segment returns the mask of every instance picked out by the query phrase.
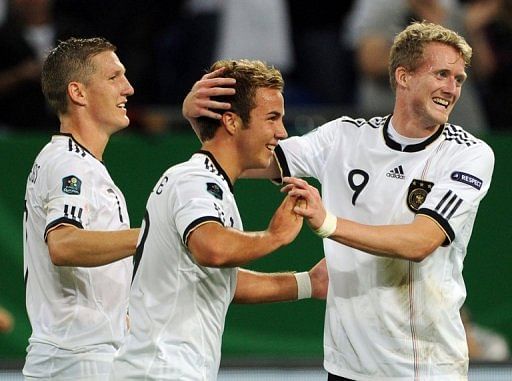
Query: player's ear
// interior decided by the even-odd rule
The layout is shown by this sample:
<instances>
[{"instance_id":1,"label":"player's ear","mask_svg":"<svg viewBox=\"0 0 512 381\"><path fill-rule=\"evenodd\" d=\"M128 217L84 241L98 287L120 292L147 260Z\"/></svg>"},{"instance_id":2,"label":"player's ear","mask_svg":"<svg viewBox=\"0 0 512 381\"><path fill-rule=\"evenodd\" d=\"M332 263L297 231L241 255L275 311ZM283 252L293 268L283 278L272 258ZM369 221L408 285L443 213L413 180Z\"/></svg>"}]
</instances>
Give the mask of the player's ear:
<instances>
[{"instance_id":1,"label":"player's ear","mask_svg":"<svg viewBox=\"0 0 512 381\"><path fill-rule=\"evenodd\" d=\"M222 114L222 119L221 117L222 124L226 130L230 135L234 135L237 130L241 127L241 121L239 116L233 112L227 111Z\"/></svg>"},{"instance_id":2,"label":"player's ear","mask_svg":"<svg viewBox=\"0 0 512 381\"><path fill-rule=\"evenodd\" d=\"M401 66L399 66L395 71L395 80L397 84L397 87L407 87L407 84L410 77L410 73L405 67Z\"/></svg>"},{"instance_id":3,"label":"player's ear","mask_svg":"<svg viewBox=\"0 0 512 381\"><path fill-rule=\"evenodd\" d=\"M67 87L67 92L69 97L73 104L74 103L82 106L86 105L86 94L85 89L83 84L79 82L70 82Z\"/></svg>"}]
</instances>

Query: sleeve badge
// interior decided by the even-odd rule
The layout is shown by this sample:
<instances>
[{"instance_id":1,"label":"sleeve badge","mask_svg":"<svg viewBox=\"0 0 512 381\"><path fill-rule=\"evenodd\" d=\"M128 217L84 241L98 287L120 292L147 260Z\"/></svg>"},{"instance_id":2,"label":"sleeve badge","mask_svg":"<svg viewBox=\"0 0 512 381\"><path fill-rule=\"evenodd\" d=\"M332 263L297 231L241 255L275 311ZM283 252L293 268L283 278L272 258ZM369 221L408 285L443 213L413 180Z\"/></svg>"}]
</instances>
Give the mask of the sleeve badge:
<instances>
[{"instance_id":1,"label":"sleeve badge","mask_svg":"<svg viewBox=\"0 0 512 381\"><path fill-rule=\"evenodd\" d=\"M207 183L206 185L207 191L211 194L216 198L220 200L224 199L223 198L223 192L219 185L215 183Z\"/></svg>"},{"instance_id":2,"label":"sleeve badge","mask_svg":"<svg viewBox=\"0 0 512 381\"><path fill-rule=\"evenodd\" d=\"M65 177L62 180L62 191L67 194L72 195L79 195L81 192L81 180L76 176L73 175Z\"/></svg>"}]
</instances>

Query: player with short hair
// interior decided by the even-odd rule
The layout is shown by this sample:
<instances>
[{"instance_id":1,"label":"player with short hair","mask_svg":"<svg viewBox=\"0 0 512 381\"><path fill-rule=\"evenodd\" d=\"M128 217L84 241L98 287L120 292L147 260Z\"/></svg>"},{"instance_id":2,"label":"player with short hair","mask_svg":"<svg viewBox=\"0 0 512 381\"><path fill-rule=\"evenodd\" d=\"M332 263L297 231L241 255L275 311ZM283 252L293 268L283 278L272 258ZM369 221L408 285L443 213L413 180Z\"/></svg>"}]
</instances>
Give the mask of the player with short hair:
<instances>
[{"instance_id":1,"label":"player with short hair","mask_svg":"<svg viewBox=\"0 0 512 381\"><path fill-rule=\"evenodd\" d=\"M141 238L135 258L135 269L129 304L132 327L113 363L111 380L216 380L220 362L221 341L227 310L231 302L246 303L274 302L309 297L325 298L327 282L325 265L323 260L308 273L291 273L269 274L252 272L238 267L266 255L291 242L301 229L302 221L292 211L296 199L287 197L276 211L267 229L259 232L244 232L242 223L233 193L233 185L242 172L249 168L263 168L269 165L278 142L287 136L283 123L284 103L282 92L284 84L280 72L259 61L238 60L234 61L219 61L213 65L207 77L214 76L223 67L222 75L236 79L236 91L231 110L224 112L219 120L202 119L198 129L203 139L202 148L187 161L169 168L158 181L148 200Z\"/></svg>"},{"instance_id":2,"label":"player with short hair","mask_svg":"<svg viewBox=\"0 0 512 381\"><path fill-rule=\"evenodd\" d=\"M243 176L284 177L288 194L306 199L307 207L297 205L293 210L305 217L313 230L323 238L329 276L324 341L324 367L329 373L329 380L434 380L438 381L467 380L468 355L466 338L459 311L466 295L462 272L463 262L479 204L489 189L494 163L494 155L489 145L447 121L459 97L466 75L465 68L470 62L471 48L461 36L441 26L428 23L413 23L396 36L390 55L390 78L397 97L392 115L367 120L344 117L331 121L305 135L282 140L275 151L276 160L265 170L246 172ZM217 85L204 80L197 82L183 104L184 114L197 129L197 116L206 115L196 108L204 101L203 90ZM318 178L322 186L322 200L317 189L291 176Z\"/></svg>"},{"instance_id":3,"label":"player with short hair","mask_svg":"<svg viewBox=\"0 0 512 381\"><path fill-rule=\"evenodd\" d=\"M107 380L113 355L120 345L125 334L128 294L133 266L131 257L135 251L139 229L131 229L124 196L110 176L102 160L104 150L111 135L129 125L126 113L126 100L134 91L125 75L125 69L115 53L116 47L103 38L81 39L72 38L62 42L50 52L44 64L42 74L42 88L47 101L59 116L61 129L41 151L36 158L28 178L25 198L24 229L24 266L26 290L26 305L32 329L23 373L26 380Z\"/></svg>"}]
</instances>

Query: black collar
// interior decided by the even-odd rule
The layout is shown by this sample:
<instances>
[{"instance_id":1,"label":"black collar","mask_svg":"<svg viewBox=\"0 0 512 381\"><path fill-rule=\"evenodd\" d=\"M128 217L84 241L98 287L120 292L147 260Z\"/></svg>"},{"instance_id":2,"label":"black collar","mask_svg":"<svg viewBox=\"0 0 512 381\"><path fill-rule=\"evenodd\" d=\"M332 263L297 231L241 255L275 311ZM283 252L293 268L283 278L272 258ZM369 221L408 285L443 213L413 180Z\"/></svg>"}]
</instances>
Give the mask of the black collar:
<instances>
[{"instance_id":1,"label":"black collar","mask_svg":"<svg viewBox=\"0 0 512 381\"><path fill-rule=\"evenodd\" d=\"M212 161L220 175L224 178L228 185L231 192L232 193L234 193L234 189L230 179L226 172L224 170L220 165L211 152L204 150L200 150L196 153L199 153L205 155Z\"/></svg>"},{"instance_id":2,"label":"black collar","mask_svg":"<svg viewBox=\"0 0 512 381\"><path fill-rule=\"evenodd\" d=\"M388 116L388 117L384 125L383 130L383 135L386 145L392 149L404 152L416 152L420 151L424 149L439 137L442 133L446 125L441 126L435 133L425 140L419 143L405 146L403 149L402 145L396 142L389 137L388 132L389 125L391 118L392 114Z\"/></svg>"},{"instance_id":3,"label":"black collar","mask_svg":"<svg viewBox=\"0 0 512 381\"><path fill-rule=\"evenodd\" d=\"M86 147L81 144L75 139L71 133L67 133L59 132L54 135L61 136L63 136L68 137L73 140L73 142L81 148L87 153L94 158L104 164L104 162L95 157Z\"/></svg>"}]
</instances>

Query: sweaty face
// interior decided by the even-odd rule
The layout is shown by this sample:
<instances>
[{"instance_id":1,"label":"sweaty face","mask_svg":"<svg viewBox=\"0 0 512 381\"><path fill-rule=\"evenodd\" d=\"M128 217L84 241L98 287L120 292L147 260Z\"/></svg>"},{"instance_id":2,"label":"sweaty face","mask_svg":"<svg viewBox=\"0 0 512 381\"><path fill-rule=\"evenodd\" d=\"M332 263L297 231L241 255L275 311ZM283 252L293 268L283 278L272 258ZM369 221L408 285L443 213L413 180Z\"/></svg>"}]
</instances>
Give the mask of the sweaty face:
<instances>
[{"instance_id":1,"label":"sweaty face","mask_svg":"<svg viewBox=\"0 0 512 381\"><path fill-rule=\"evenodd\" d=\"M279 90L267 88L260 88L256 90L255 101L256 107L250 111L250 120L246 128L240 131L240 152L242 152L244 161L244 169L257 168L264 168L268 167L272 159L274 150L280 139L287 138L287 133L284 127L283 121L284 113L284 99L282 94Z\"/></svg>"},{"instance_id":2,"label":"sweaty face","mask_svg":"<svg viewBox=\"0 0 512 381\"><path fill-rule=\"evenodd\" d=\"M453 47L439 43L430 43L425 47L424 54L424 61L414 72L410 73L405 94L408 106L412 112L411 116L415 118L424 126L431 126L446 123L451 112L460 96L462 85L467 76L465 72L465 64L463 59L459 52Z\"/></svg>"},{"instance_id":3,"label":"sweaty face","mask_svg":"<svg viewBox=\"0 0 512 381\"><path fill-rule=\"evenodd\" d=\"M85 86L87 97L88 114L92 121L110 134L128 126L129 122L126 112L126 107L127 97L134 93L133 88L125 76L125 69L116 54L110 51L105 51L92 57L92 61L95 68L94 72L89 78Z\"/></svg>"}]
</instances>

